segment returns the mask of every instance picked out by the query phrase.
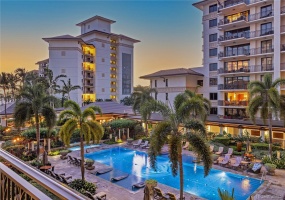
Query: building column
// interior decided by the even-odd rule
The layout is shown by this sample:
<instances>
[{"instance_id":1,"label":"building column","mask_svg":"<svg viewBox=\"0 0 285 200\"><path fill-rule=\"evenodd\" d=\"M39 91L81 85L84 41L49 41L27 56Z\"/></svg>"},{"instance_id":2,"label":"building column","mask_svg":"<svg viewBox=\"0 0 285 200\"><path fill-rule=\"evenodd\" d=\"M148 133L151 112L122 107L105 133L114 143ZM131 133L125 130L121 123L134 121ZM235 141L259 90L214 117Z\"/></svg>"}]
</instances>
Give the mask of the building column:
<instances>
[{"instance_id":1,"label":"building column","mask_svg":"<svg viewBox=\"0 0 285 200\"><path fill-rule=\"evenodd\" d=\"M220 135L223 135L224 127L222 126L220 126Z\"/></svg>"},{"instance_id":2,"label":"building column","mask_svg":"<svg viewBox=\"0 0 285 200\"><path fill-rule=\"evenodd\" d=\"M243 136L243 129L241 128L239 128L239 136Z\"/></svg>"},{"instance_id":3,"label":"building column","mask_svg":"<svg viewBox=\"0 0 285 200\"><path fill-rule=\"evenodd\" d=\"M31 144L31 150L34 151L34 141L32 141Z\"/></svg>"},{"instance_id":4,"label":"building column","mask_svg":"<svg viewBox=\"0 0 285 200\"><path fill-rule=\"evenodd\" d=\"M119 129L119 139L121 139L121 133L120 130L122 129Z\"/></svg>"},{"instance_id":5,"label":"building column","mask_svg":"<svg viewBox=\"0 0 285 200\"><path fill-rule=\"evenodd\" d=\"M265 141L265 131L263 130L261 130L261 137L262 141Z\"/></svg>"},{"instance_id":6,"label":"building column","mask_svg":"<svg viewBox=\"0 0 285 200\"><path fill-rule=\"evenodd\" d=\"M127 139L129 139L129 128L127 128Z\"/></svg>"}]
</instances>

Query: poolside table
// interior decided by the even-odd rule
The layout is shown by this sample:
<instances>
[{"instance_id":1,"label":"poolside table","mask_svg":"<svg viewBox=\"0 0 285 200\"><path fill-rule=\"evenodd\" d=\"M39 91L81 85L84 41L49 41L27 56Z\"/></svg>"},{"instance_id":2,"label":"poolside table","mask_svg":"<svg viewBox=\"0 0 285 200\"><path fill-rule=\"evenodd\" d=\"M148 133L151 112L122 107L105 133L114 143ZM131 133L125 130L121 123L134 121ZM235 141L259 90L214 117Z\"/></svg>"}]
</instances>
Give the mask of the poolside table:
<instances>
[{"instance_id":1,"label":"poolside table","mask_svg":"<svg viewBox=\"0 0 285 200\"><path fill-rule=\"evenodd\" d=\"M51 166L47 165L49 166L44 166L40 167L40 170L44 172L45 172L53 167Z\"/></svg>"},{"instance_id":2,"label":"poolside table","mask_svg":"<svg viewBox=\"0 0 285 200\"><path fill-rule=\"evenodd\" d=\"M241 167L242 165L244 169L245 166L246 168L247 169L250 163L249 161L241 161Z\"/></svg>"}]
</instances>

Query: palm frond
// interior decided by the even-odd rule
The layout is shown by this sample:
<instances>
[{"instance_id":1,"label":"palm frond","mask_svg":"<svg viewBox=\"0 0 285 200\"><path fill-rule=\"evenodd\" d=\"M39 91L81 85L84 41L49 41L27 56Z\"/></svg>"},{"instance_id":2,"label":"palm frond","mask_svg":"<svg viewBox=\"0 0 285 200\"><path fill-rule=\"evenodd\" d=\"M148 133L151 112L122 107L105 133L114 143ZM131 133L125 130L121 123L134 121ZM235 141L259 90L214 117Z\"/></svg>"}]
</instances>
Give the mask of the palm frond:
<instances>
[{"instance_id":1,"label":"palm frond","mask_svg":"<svg viewBox=\"0 0 285 200\"><path fill-rule=\"evenodd\" d=\"M101 115L102 115L102 111L100 107L98 106L90 106L89 108L93 109L94 111Z\"/></svg>"},{"instance_id":2,"label":"palm frond","mask_svg":"<svg viewBox=\"0 0 285 200\"><path fill-rule=\"evenodd\" d=\"M58 121L60 121L65 118L71 118L72 117L77 118L78 117L76 113L72 110L64 110L60 113Z\"/></svg>"},{"instance_id":3,"label":"palm frond","mask_svg":"<svg viewBox=\"0 0 285 200\"><path fill-rule=\"evenodd\" d=\"M78 127L77 120L73 119L69 119L69 120L65 122L65 123L61 128L59 132L59 135L62 140L65 144L65 145L69 146L70 144L70 139L73 133Z\"/></svg>"},{"instance_id":4,"label":"palm frond","mask_svg":"<svg viewBox=\"0 0 285 200\"><path fill-rule=\"evenodd\" d=\"M45 119L47 126L47 127L51 128L55 126L56 122L56 114L54 110L54 109L49 106L43 106L42 110L42 114Z\"/></svg>"},{"instance_id":5,"label":"palm frond","mask_svg":"<svg viewBox=\"0 0 285 200\"><path fill-rule=\"evenodd\" d=\"M91 107L87 108L83 111L82 116L82 117L85 121L89 116L92 120L95 120L96 116L96 115L95 111L91 108L89 108Z\"/></svg>"},{"instance_id":6,"label":"palm frond","mask_svg":"<svg viewBox=\"0 0 285 200\"><path fill-rule=\"evenodd\" d=\"M77 114L75 115L81 116L81 110L78 104L75 102L71 100L68 100L64 102L64 107L66 108L70 108Z\"/></svg>"},{"instance_id":7,"label":"palm frond","mask_svg":"<svg viewBox=\"0 0 285 200\"><path fill-rule=\"evenodd\" d=\"M87 144L89 144L91 137L90 132L90 128L87 123L84 123L84 121L81 125L80 134L83 135L84 135L84 140L85 140Z\"/></svg>"},{"instance_id":8,"label":"palm frond","mask_svg":"<svg viewBox=\"0 0 285 200\"><path fill-rule=\"evenodd\" d=\"M178 154L179 148L182 148L181 139L180 135L171 135L169 139L169 157L171 164L172 175L175 176L177 175L178 167L179 167L178 160Z\"/></svg>"},{"instance_id":9,"label":"palm frond","mask_svg":"<svg viewBox=\"0 0 285 200\"><path fill-rule=\"evenodd\" d=\"M255 123L255 117L259 109L259 107L263 105L264 101L263 97L261 96L257 96L253 97L250 101L247 109L248 111L248 113L252 121Z\"/></svg>"},{"instance_id":10,"label":"palm frond","mask_svg":"<svg viewBox=\"0 0 285 200\"><path fill-rule=\"evenodd\" d=\"M32 107L31 103L25 102L21 102L17 104L14 111L14 120L16 127L18 127L22 126L25 122L31 118L32 111Z\"/></svg>"},{"instance_id":11,"label":"palm frond","mask_svg":"<svg viewBox=\"0 0 285 200\"><path fill-rule=\"evenodd\" d=\"M184 123L184 127L191 130L189 131L192 132L197 133L203 136L204 137L206 137L206 132L207 132L205 127L202 121L201 121L197 119L190 119L192 120L188 120Z\"/></svg>"},{"instance_id":12,"label":"palm frond","mask_svg":"<svg viewBox=\"0 0 285 200\"><path fill-rule=\"evenodd\" d=\"M102 138L104 134L104 129L102 125L96 121L90 121L86 122L90 128L91 139L96 143L100 143L99 142Z\"/></svg>"},{"instance_id":13,"label":"palm frond","mask_svg":"<svg viewBox=\"0 0 285 200\"><path fill-rule=\"evenodd\" d=\"M248 83L248 89L250 90L254 88L255 87L259 87L263 89L266 89L266 87L264 83L260 81L252 81Z\"/></svg>"}]
</instances>

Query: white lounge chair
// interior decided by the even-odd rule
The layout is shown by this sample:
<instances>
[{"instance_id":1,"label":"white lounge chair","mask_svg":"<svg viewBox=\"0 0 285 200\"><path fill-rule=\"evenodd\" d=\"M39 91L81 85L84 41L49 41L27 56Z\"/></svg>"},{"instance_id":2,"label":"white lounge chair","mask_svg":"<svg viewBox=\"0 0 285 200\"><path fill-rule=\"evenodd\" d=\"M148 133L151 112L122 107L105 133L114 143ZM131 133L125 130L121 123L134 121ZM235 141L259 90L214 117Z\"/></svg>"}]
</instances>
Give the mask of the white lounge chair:
<instances>
[{"instance_id":1,"label":"white lounge chair","mask_svg":"<svg viewBox=\"0 0 285 200\"><path fill-rule=\"evenodd\" d=\"M242 159L241 157L236 157L235 162L236 163L230 163L230 165L232 168L236 168L240 167Z\"/></svg>"},{"instance_id":2,"label":"white lounge chair","mask_svg":"<svg viewBox=\"0 0 285 200\"><path fill-rule=\"evenodd\" d=\"M189 142L186 142L184 146L183 145L183 149L187 149L189 146Z\"/></svg>"},{"instance_id":3,"label":"white lounge chair","mask_svg":"<svg viewBox=\"0 0 285 200\"><path fill-rule=\"evenodd\" d=\"M228 153L224 155L229 155L231 157L233 153L233 148L229 148L228 151Z\"/></svg>"},{"instance_id":4,"label":"white lounge chair","mask_svg":"<svg viewBox=\"0 0 285 200\"><path fill-rule=\"evenodd\" d=\"M217 151L215 154L220 155L224 152L223 151L224 147L219 147L218 153Z\"/></svg>"},{"instance_id":5,"label":"white lounge chair","mask_svg":"<svg viewBox=\"0 0 285 200\"><path fill-rule=\"evenodd\" d=\"M214 148L214 146L212 145L210 145L210 152L213 152Z\"/></svg>"},{"instance_id":6,"label":"white lounge chair","mask_svg":"<svg viewBox=\"0 0 285 200\"><path fill-rule=\"evenodd\" d=\"M139 139L138 142L133 144L133 147L139 147L141 145L142 139Z\"/></svg>"},{"instance_id":7,"label":"white lounge chair","mask_svg":"<svg viewBox=\"0 0 285 200\"><path fill-rule=\"evenodd\" d=\"M139 146L142 148L146 148L147 147L149 142L147 140L143 145Z\"/></svg>"},{"instance_id":8,"label":"white lounge chair","mask_svg":"<svg viewBox=\"0 0 285 200\"><path fill-rule=\"evenodd\" d=\"M221 163L219 164L222 165L227 165L228 164L230 160L230 156L229 155L225 155L225 157Z\"/></svg>"}]
</instances>

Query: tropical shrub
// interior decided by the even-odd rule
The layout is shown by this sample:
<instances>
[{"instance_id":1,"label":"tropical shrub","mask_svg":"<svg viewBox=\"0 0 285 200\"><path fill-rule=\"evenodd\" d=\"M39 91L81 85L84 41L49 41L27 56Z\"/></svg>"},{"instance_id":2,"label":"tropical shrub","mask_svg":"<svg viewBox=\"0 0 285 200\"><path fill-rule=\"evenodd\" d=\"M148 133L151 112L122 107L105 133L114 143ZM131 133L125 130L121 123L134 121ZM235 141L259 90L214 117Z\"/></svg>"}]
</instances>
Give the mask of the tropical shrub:
<instances>
[{"instance_id":1,"label":"tropical shrub","mask_svg":"<svg viewBox=\"0 0 285 200\"><path fill-rule=\"evenodd\" d=\"M266 164L270 163L268 164L272 164L276 165L276 168L279 169L285 169L285 158L283 157L279 160L273 156L271 159L269 156L264 156L262 159L262 163Z\"/></svg>"},{"instance_id":2,"label":"tropical shrub","mask_svg":"<svg viewBox=\"0 0 285 200\"><path fill-rule=\"evenodd\" d=\"M262 150L268 150L269 148L269 144L263 143L252 143L251 145L253 149ZM282 150L282 148L278 146L272 146L272 150L274 151L278 150Z\"/></svg>"},{"instance_id":3,"label":"tropical shrub","mask_svg":"<svg viewBox=\"0 0 285 200\"><path fill-rule=\"evenodd\" d=\"M76 190L82 194L85 194L86 191L92 194L93 196L96 192L96 188L97 188L95 184L93 183L92 183L85 181L84 182L80 179L76 179L74 180L68 185L72 188Z\"/></svg>"},{"instance_id":4,"label":"tropical shrub","mask_svg":"<svg viewBox=\"0 0 285 200\"><path fill-rule=\"evenodd\" d=\"M28 129L22 132L21 135L21 136L25 138L25 139L36 140L36 129L32 128L33 129ZM48 138L48 129L46 128L40 128L40 132L41 138ZM52 129L50 133L50 137L54 137L57 133L56 129Z\"/></svg>"},{"instance_id":5,"label":"tropical shrub","mask_svg":"<svg viewBox=\"0 0 285 200\"><path fill-rule=\"evenodd\" d=\"M58 150L54 150L50 152L47 154L50 156L55 156L60 155L60 151Z\"/></svg>"},{"instance_id":6,"label":"tropical shrub","mask_svg":"<svg viewBox=\"0 0 285 200\"><path fill-rule=\"evenodd\" d=\"M270 172L275 170L276 169L276 165L275 164L267 163L264 165L266 169Z\"/></svg>"},{"instance_id":7,"label":"tropical shrub","mask_svg":"<svg viewBox=\"0 0 285 200\"><path fill-rule=\"evenodd\" d=\"M216 137L213 139L213 143L214 142L220 143L226 146L228 146L230 142L230 138L228 137Z\"/></svg>"},{"instance_id":8,"label":"tropical shrub","mask_svg":"<svg viewBox=\"0 0 285 200\"><path fill-rule=\"evenodd\" d=\"M39 168L39 167L43 166L43 162L40 160L35 159L31 161L30 164L35 167Z\"/></svg>"}]
</instances>

